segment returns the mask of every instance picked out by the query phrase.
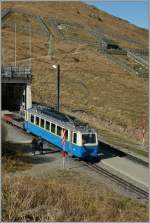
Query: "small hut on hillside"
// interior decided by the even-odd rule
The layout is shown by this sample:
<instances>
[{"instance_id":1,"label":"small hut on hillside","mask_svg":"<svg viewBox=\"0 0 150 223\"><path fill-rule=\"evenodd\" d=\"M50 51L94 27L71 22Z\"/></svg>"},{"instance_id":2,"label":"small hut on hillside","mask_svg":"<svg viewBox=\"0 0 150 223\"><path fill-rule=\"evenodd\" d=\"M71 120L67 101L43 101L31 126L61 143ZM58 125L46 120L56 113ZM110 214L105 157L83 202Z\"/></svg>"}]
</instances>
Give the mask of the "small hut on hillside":
<instances>
[{"instance_id":1,"label":"small hut on hillside","mask_svg":"<svg viewBox=\"0 0 150 223\"><path fill-rule=\"evenodd\" d=\"M121 49L119 45L119 43L105 37L103 38L102 38L101 42L101 46L103 50L107 50L112 49L121 50Z\"/></svg>"}]
</instances>

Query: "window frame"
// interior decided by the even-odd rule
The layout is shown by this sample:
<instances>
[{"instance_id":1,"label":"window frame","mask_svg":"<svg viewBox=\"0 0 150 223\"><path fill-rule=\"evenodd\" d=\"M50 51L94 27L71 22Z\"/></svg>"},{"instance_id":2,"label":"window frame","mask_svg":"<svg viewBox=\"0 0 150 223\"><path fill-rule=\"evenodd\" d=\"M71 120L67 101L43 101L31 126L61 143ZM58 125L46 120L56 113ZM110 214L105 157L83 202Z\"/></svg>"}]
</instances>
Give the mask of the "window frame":
<instances>
[{"instance_id":1,"label":"window frame","mask_svg":"<svg viewBox=\"0 0 150 223\"><path fill-rule=\"evenodd\" d=\"M35 115L31 113L30 118L30 122L33 124L35 124ZM33 123L31 120L33 116L34 120Z\"/></svg>"},{"instance_id":2,"label":"window frame","mask_svg":"<svg viewBox=\"0 0 150 223\"><path fill-rule=\"evenodd\" d=\"M69 130L67 128L66 131L68 134L67 133L67 137L66 141L69 141ZM65 136L66 138L66 133Z\"/></svg>"},{"instance_id":3,"label":"window frame","mask_svg":"<svg viewBox=\"0 0 150 223\"><path fill-rule=\"evenodd\" d=\"M47 120L45 120L45 129L46 131L50 132L51 128L51 122ZM49 125L49 129L46 128L48 126L46 125L48 121Z\"/></svg>"},{"instance_id":4,"label":"window frame","mask_svg":"<svg viewBox=\"0 0 150 223\"><path fill-rule=\"evenodd\" d=\"M62 138L62 130L63 128L61 126L57 125L56 130L56 135L61 138ZM61 128L60 135L58 135L58 131L57 133L58 128Z\"/></svg>"},{"instance_id":5,"label":"window frame","mask_svg":"<svg viewBox=\"0 0 150 223\"><path fill-rule=\"evenodd\" d=\"M51 122L50 128L50 132L55 135L56 135L56 129L56 124L55 124ZM55 131L53 133L52 130L52 125L54 125L55 127Z\"/></svg>"},{"instance_id":6,"label":"window frame","mask_svg":"<svg viewBox=\"0 0 150 223\"><path fill-rule=\"evenodd\" d=\"M28 112L28 121L32 122L31 121L31 113Z\"/></svg>"},{"instance_id":7,"label":"window frame","mask_svg":"<svg viewBox=\"0 0 150 223\"><path fill-rule=\"evenodd\" d=\"M72 143L76 145L77 145L77 132L73 132L72 135ZM76 134L76 143L74 143L74 134Z\"/></svg>"},{"instance_id":8,"label":"window frame","mask_svg":"<svg viewBox=\"0 0 150 223\"><path fill-rule=\"evenodd\" d=\"M39 116L35 116L35 125L40 127L40 120ZM37 125L37 117L39 120Z\"/></svg>"},{"instance_id":9,"label":"window frame","mask_svg":"<svg viewBox=\"0 0 150 223\"><path fill-rule=\"evenodd\" d=\"M95 135L95 142L92 142L84 143L84 145L95 145L97 142L97 137L96 133L91 133L91 134ZM82 145L83 143L83 135L89 135L90 133L82 133Z\"/></svg>"},{"instance_id":10,"label":"window frame","mask_svg":"<svg viewBox=\"0 0 150 223\"><path fill-rule=\"evenodd\" d=\"M39 127L43 129L44 129L45 125L45 119L44 118L40 118L40 123ZM43 126L41 126L42 119L44 121L43 124Z\"/></svg>"},{"instance_id":11,"label":"window frame","mask_svg":"<svg viewBox=\"0 0 150 223\"><path fill-rule=\"evenodd\" d=\"M28 113L29 112L25 111L25 121L29 120L28 119Z\"/></svg>"}]
</instances>

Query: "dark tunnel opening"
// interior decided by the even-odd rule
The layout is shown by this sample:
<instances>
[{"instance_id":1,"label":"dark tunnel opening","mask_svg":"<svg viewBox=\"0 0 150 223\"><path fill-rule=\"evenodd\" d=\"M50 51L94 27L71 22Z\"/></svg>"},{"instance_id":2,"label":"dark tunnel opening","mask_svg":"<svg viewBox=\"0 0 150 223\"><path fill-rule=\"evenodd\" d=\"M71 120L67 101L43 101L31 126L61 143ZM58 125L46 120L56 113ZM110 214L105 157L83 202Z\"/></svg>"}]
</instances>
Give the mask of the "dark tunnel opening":
<instances>
[{"instance_id":1,"label":"dark tunnel opening","mask_svg":"<svg viewBox=\"0 0 150 223\"><path fill-rule=\"evenodd\" d=\"M19 111L20 107L21 104L25 103L25 84L3 83L2 86L2 94L1 98L2 106L2 110L17 111Z\"/></svg>"}]
</instances>

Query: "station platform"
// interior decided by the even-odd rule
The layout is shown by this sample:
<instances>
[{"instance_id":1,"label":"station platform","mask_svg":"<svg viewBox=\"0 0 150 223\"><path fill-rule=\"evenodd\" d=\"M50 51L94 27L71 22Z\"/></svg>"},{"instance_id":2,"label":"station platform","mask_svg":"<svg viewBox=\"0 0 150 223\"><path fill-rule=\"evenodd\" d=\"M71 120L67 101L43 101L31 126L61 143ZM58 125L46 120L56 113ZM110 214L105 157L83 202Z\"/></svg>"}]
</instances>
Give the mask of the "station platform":
<instances>
[{"instance_id":1,"label":"station platform","mask_svg":"<svg viewBox=\"0 0 150 223\"><path fill-rule=\"evenodd\" d=\"M126 153L127 158L130 159L130 158L136 161L137 159L137 162L140 162L144 164L145 165L149 166L149 158L148 154L147 157L139 154L122 146L115 145L109 142L105 139L102 136L101 138L100 136L99 141L111 147L112 149L123 152L125 155ZM147 150L148 152L148 147ZM138 149L138 146L137 147Z\"/></svg>"},{"instance_id":2,"label":"station platform","mask_svg":"<svg viewBox=\"0 0 150 223\"><path fill-rule=\"evenodd\" d=\"M118 174L122 175L127 178L132 180L132 181L136 182L145 188L148 188L149 186L149 172L148 167L142 165L132 161L125 157L120 157L116 156L116 157L109 158L107 159L101 160L101 162L105 167L110 169L113 171L118 172Z\"/></svg>"},{"instance_id":3,"label":"station platform","mask_svg":"<svg viewBox=\"0 0 150 223\"><path fill-rule=\"evenodd\" d=\"M3 121L2 122L2 129L3 127L6 134L5 135L5 140L6 142L17 143L17 144L19 143L24 144L33 142L32 141L32 136L27 134L24 132L22 131L24 130L19 129L16 127L10 125Z\"/></svg>"}]
</instances>

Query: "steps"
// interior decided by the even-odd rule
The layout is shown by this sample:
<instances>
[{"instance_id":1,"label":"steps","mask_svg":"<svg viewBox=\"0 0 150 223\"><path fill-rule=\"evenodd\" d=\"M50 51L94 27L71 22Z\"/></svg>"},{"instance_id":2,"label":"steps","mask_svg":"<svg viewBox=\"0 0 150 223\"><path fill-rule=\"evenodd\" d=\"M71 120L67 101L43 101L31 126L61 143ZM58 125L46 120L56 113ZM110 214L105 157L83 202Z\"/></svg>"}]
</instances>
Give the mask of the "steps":
<instances>
[{"instance_id":1,"label":"steps","mask_svg":"<svg viewBox=\"0 0 150 223\"><path fill-rule=\"evenodd\" d=\"M127 56L133 60L138 63L142 66L146 67L147 69L149 66L149 65L148 61L145 60L141 57L129 51L127 51Z\"/></svg>"},{"instance_id":2,"label":"steps","mask_svg":"<svg viewBox=\"0 0 150 223\"><path fill-rule=\"evenodd\" d=\"M63 33L59 30L57 25L58 25L56 21L53 19L49 18L48 20L48 24L51 26L53 35L56 37L57 37L63 40L64 38L64 37Z\"/></svg>"},{"instance_id":3,"label":"steps","mask_svg":"<svg viewBox=\"0 0 150 223\"><path fill-rule=\"evenodd\" d=\"M105 56L109 59L115 64L119 65L121 69L122 69L132 75L136 75L140 77L148 77L148 70L140 64L133 60L129 60L127 61L128 56L121 57L118 55L105 54Z\"/></svg>"},{"instance_id":4,"label":"steps","mask_svg":"<svg viewBox=\"0 0 150 223\"><path fill-rule=\"evenodd\" d=\"M36 19L44 29L48 36L50 36L51 33L49 28L45 21L44 20L42 16L37 16L35 17Z\"/></svg>"},{"instance_id":5,"label":"steps","mask_svg":"<svg viewBox=\"0 0 150 223\"><path fill-rule=\"evenodd\" d=\"M1 14L1 19L3 20L8 14L12 13L12 10L10 9L2 9Z\"/></svg>"},{"instance_id":6,"label":"steps","mask_svg":"<svg viewBox=\"0 0 150 223\"><path fill-rule=\"evenodd\" d=\"M12 10L10 9L2 9L1 14L1 23L2 29L5 25L5 19L11 12L12 14Z\"/></svg>"}]
</instances>

